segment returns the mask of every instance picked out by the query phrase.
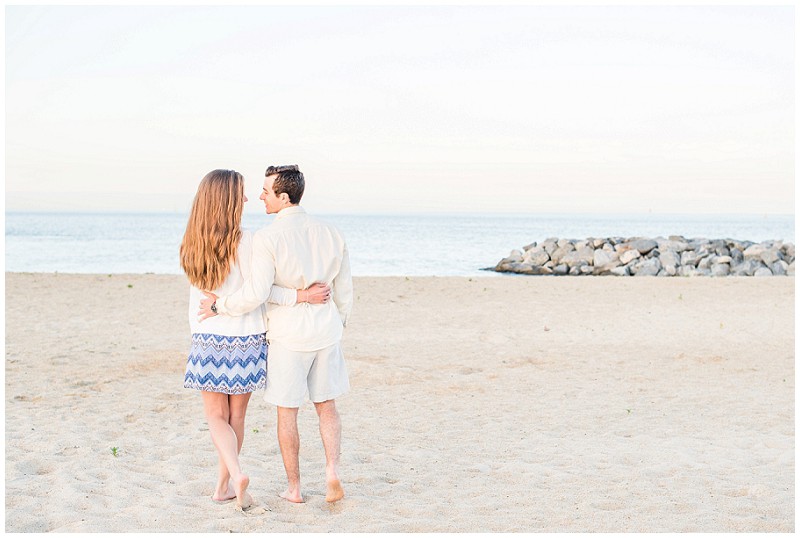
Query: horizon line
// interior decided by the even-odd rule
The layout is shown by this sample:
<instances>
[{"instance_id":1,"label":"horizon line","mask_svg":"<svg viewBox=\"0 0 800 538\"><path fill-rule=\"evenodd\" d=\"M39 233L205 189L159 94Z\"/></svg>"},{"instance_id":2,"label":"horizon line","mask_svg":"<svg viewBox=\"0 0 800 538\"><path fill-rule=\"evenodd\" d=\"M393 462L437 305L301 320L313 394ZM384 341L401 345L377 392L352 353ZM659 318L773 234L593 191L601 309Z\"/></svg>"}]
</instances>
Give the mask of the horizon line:
<instances>
[{"instance_id":1,"label":"horizon line","mask_svg":"<svg viewBox=\"0 0 800 538\"><path fill-rule=\"evenodd\" d=\"M457 211L439 211L371 212L313 211L313 214L339 216L449 216L496 217L500 216L517 217L523 217L546 216L550 217L565 216L588 216L609 217L630 216L634 217L657 216L692 217L692 216L705 217L719 216L724 217L757 217L761 218L778 217L794 217L796 213L774 213L752 212L748 213L734 212L727 213L719 212L673 212L651 211L634 212L552 211L490 211L480 212L465 210ZM189 211L143 210L12 210L5 209L5 215L35 214L52 215L188 215ZM274 216L266 214L262 211L245 211L242 216Z\"/></svg>"}]
</instances>

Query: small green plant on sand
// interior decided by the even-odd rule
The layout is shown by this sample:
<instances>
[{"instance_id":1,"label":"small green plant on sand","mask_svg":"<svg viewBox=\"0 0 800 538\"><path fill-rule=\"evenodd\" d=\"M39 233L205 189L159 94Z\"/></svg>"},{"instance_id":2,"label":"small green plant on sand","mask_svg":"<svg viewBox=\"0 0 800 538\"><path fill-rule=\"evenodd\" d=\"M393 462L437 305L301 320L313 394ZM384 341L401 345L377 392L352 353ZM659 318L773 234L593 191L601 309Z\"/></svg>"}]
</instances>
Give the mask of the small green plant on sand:
<instances>
[{"instance_id":1,"label":"small green plant on sand","mask_svg":"<svg viewBox=\"0 0 800 538\"><path fill-rule=\"evenodd\" d=\"M118 447L111 447L111 452L114 457L118 457Z\"/></svg>"},{"instance_id":2,"label":"small green plant on sand","mask_svg":"<svg viewBox=\"0 0 800 538\"><path fill-rule=\"evenodd\" d=\"M257 428L253 428L253 433L259 433L259 430Z\"/></svg>"}]
</instances>

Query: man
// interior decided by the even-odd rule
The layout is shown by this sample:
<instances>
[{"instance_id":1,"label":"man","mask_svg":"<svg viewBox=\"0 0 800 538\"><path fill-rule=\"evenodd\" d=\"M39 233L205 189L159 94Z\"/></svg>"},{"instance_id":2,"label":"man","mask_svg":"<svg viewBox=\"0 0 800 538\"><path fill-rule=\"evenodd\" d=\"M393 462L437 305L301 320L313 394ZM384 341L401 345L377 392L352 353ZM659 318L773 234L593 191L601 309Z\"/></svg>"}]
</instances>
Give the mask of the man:
<instances>
[{"instance_id":1,"label":"man","mask_svg":"<svg viewBox=\"0 0 800 538\"><path fill-rule=\"evenodd\" d=\"M207 299L201 302L201 319L218 314L237 316L257 308L266 301L273 283L289 288L304 289L316 282L324 282L331 286L333 301L315 305L301 303L290 307L267 303L267 337L269 345L265 400L277 406L277 434L289 486L280 496L292 502L303 502L300 485L299 458L298 410L307 395L316 407L326 459L327 502L335 502L344 496L338 473L340 449L341 424L334 400L349 390L349 382L341 347L342 334L352 307L353 291L348 252L344 239L336 228L308 216L299 203L304 191L304 177L297 166L268 167L260 199L264 202L267 214L277 214L274 222L254 234L253 243L252 273L240 290L225 298L206 293Z\"/></svg>"}]
</instances>

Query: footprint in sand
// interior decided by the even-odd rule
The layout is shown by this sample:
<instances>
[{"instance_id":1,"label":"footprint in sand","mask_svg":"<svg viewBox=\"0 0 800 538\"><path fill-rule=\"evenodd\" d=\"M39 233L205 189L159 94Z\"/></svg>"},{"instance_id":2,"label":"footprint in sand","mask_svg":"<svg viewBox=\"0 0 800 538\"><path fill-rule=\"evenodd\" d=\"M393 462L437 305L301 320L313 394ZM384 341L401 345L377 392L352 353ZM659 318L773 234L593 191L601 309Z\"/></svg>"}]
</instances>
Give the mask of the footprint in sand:
<instances>
[{"instance_id":1,"label":"footprint in sand","mask_svg":"<svg viewBox=\"0 0 800 538\"><path fill-rule=\"evenodd\" d=\"M248 517L266 514L266 513L272 511L264 507L256 504L252 504L248 507L244 508L240 506L236 505L235 508L236 511L242 513Z\"/></svg>"},{"instance_id":2,"label":"footprint in sand","mask_svg":"<svg viewBox=\"0 0 800 538\"><path fill-rule=\"evenodd\" d=\"M741 489L734 490L730 490L723 492L723 494L729 497L742 497L747 495L747 489L745 488L739 488Z\"/></svg>"},{"instance_id":3,"label":"footprint in sand","mask_svg":"<svg viewBox=\"0 0 800 538\"><path fill-rule=\"evenodd\" d=\"M747 490L748 497L755 498L759 498L767 496L771 494L771 491L769 487L763 484L757 484L750 486Z\"/></svg>"},{"instance_id":4,"label":"footprint in sand","mask_svg":"<svg viewBox=\"0 0 800 538\"><path fill-rule=\"evenodd\" d=\"M51 464L32 461L24 461L16 464L16 470L25 475L46 475L52 473L55 469L55 465Z\"/></svg>"}]
</instances>

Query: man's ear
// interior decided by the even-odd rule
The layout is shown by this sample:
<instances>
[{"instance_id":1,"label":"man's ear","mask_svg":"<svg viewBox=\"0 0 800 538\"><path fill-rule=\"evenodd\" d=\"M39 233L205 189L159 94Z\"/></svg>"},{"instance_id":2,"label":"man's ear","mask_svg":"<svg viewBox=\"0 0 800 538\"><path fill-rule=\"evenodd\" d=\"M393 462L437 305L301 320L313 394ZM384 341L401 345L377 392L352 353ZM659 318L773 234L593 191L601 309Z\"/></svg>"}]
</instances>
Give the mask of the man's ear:
<instances>
[{"instance_id":1,"label":"man's ear","mask_svg":"<svg viewBox=\"0 0 800 538\"><path fill-rule=\"evenodd\" d=\"M287 205L291 205L290 197L289 197L287 193L283 192L282 192L278 197L281 201L282 202Z\"/></svg>"}]
</instances>

